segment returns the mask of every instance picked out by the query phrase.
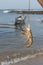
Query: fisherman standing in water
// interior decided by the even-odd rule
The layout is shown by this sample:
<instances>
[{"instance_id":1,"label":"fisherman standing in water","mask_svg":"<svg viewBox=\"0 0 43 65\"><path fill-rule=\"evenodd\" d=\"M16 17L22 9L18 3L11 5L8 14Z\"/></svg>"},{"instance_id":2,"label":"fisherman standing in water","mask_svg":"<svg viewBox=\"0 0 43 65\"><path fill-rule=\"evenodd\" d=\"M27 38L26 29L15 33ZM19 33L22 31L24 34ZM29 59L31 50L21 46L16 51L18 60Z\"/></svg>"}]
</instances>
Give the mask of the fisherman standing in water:
<instances>
[{"instance_id":1,"label":"fisherman standing in water","mask_svg":"<svg viewBox=\"0 0 43 65\"><path fill-rule=\"evenodd\" d=\"M18 17L17 16L15 23L15 25L17 29L21 29L22 32L23 30L23 32L26 36L28 40L28 45L27 43L26 47L30 47L31 46L33 41L31 29L30 31L30 25L29 23L26 27L25 20L25 16L23 15Z\"/></svg>"}]
</instances>

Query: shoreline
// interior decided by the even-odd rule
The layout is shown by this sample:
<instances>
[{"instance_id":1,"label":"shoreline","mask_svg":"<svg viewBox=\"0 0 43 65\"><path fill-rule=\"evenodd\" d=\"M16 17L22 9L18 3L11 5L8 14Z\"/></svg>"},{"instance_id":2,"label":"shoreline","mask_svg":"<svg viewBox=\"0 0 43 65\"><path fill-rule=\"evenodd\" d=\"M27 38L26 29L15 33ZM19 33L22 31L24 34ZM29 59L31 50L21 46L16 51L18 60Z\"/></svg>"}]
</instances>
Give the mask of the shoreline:
<instances>
[{"instance_id":1,"label":"shoreline","mask_svg":"<svg viewBox=\"0 0 43 65\"><path fill-rule=\"evenodd\" d=\"M37 56L37 57L25 60L26 61L22 61L15 64L11 64L14 65L43 65L43 56Z\"/></svg>"},{"instance_id":2,"label":"shoreline","mask_svg":"<svg viewBox=\"0 0 43 65\"><path fill-rule=\"evenodd\" d=\"M43 51L41 52L40 51L33 51L31 52L31 51L19 52L17 51L17 52L12 51L12 52L6 52L6 53L4 52L3 54L0 54L0 63L4 63L5 64L7 63L7 64L15 64L16 63L17 65L19 65L18 63L23 62L24 61L25 62L26 61L26 64L28 59L30 60L30 59L33 59L34 60L35 58L37 59L38 57L43 57ZM9 62L11 62L9 63ZM21 65L21 64L20 65ZM22 65L23 65L23 64Z\"/></svg>"},{"instance_id":3,"label":"shoreline","mask_svg":"<svg viewBox=\"0 0 43 65\"><path fill-rule=\"evenodd\" d=\"M12 13L23 14L23 13L26 14L43 14L43 10L33 10L27 11L29 10L25 10L13 9L7 9L1 10L0 8L0 11L3 11L3 13Z\"/></svg>"},{"instance_id":4,"label":"shoreline","mask_svg":"<svg viewBox=\"0 0 43 65\"><path fill-rule=\"evenodd\" d=\"M18 59L20 58L16 59L18 58L15 59L15 58L10 59L12 60L8 59L4 61L5 60L1 61L0 60L0 65L43 65L43 55L37 55L36 57L30 58L25 58L27 57L23 58Z\"/></svg>"}]
</instances>

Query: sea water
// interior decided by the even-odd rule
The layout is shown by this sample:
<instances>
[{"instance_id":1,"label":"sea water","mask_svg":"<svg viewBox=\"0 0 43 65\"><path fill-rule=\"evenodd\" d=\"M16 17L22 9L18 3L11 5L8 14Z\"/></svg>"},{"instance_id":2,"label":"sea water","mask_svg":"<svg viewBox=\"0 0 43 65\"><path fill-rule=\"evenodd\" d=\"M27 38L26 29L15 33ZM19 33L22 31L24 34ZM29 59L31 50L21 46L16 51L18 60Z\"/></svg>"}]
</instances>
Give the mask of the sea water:
<instances>
[{"instance_id":1,"label":"sea water","mask_svg":"<svg viewBox=\"0 0 43 65\"><path fill-rule=\"evenodd\" d=\"M3 13L3 11L0 11L0 65L7 65L14 64L21 61L25 60L29 58L33 58L37 56L37 55L41 55L42 54L43 56L43 22L41 22L43 19L43 15L40 14L36 15L38 14L33 14L29 15L28 14L24 14L26 17L25 23L27 24L30 23L31 27L31 29L33 37L33 43L31 47L27 48L24 47L28 42L26 37L22 32L21 30L16 30L14 27L14 25L16 17L20 16L21 15L23 14L11 13ZM30 17L30 21L28 20L28 16ZM3 28L3 26L4 26L4 27ZM7 26L7 27L6 28L6 26ZM9 28L9 26L10 26L10 27Z\"/></svg>"}]
</instances>

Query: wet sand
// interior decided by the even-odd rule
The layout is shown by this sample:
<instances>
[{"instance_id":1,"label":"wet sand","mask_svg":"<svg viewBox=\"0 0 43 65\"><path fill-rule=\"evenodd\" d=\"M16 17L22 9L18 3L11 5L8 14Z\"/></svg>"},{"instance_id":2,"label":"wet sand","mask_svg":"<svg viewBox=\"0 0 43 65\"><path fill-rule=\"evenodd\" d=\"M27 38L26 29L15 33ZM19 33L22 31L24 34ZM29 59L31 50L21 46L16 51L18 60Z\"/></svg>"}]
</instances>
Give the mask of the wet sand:
<instances>
[{"instance_id":1,"label":"wet sand","mask_svg":"<svg viewBox=\"0 0 43 65\"><path fill-rule=\"evenodd\" d=\"M23 61L22 61L18 63L12 65L43 65L43 56L38 56L35 58L30 59Z\"/></svg>"}]
</instances>

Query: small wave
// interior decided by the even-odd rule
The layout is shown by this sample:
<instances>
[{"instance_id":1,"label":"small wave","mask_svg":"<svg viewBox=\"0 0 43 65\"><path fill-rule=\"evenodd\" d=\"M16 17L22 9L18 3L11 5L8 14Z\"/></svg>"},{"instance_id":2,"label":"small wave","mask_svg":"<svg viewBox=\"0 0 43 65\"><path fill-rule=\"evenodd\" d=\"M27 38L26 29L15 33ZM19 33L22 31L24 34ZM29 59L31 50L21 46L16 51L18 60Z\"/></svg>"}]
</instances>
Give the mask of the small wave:
<instances>
[{"instance_id":1,"label":"small wave","mask_svg":"<svg viewBox=\"0 0 43 65\"><path fill-rule=\"evenodd\" d=\"M0 24L0 28L15 28L14 24Z\"/></svg>"},{"instance_id":2,"label":"small wave","mask_svg":"<svg viewBox=\"0 0 43 65\"><path fill-rule=\"evenodd\" d=\"M36 53L38 54L30 55L26 55L28 56L18 58L12 59L9 61L5 61L1 62L1 65L8 65L17 63L21 61L24 61L28 59L34 58L38 55L43 55L43 53Z\"/></svg>"},{"instance_id":3,"label":"small wave","mask_svg":"<svg viewBox=\"0 0 43 65\"><path fill-rule=\"evenodd\" d=\"M33 17L35 18L30 18L30 20L41 21L41 19L37 18Z\"/></svg>"}]
</instances>

